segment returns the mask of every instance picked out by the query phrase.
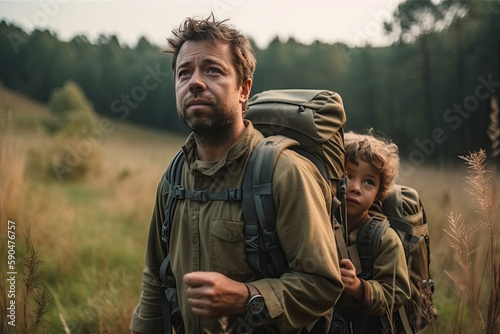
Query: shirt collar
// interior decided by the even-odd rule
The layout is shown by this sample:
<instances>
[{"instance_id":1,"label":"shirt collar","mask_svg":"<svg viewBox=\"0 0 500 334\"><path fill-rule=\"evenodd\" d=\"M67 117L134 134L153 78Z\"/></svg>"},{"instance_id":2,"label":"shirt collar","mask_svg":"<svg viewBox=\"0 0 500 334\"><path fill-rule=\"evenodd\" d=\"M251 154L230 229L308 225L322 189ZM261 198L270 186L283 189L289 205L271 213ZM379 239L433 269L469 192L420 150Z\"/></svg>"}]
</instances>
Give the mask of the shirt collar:
<instances>
[{"instance_id":1,"label":"shirt collar","mask_svg":"<svg viewBox=\"0 0 500 334\"><path fill-rule=\"evenodd\" d=\"M244 119L245 129L243 132L225 154L221 158L220 160L209 169L201 168L196 160L196 143L193 132L191 133L182 148L186 157L186 161L190 172L192 173L197 170L208 176L214 175L217 172L224 166L230 162L238 160L249 153L250 149L254 147L259 140L264 137L259 132L255 130L251 122Z\"/></svg>"}]
</instances>

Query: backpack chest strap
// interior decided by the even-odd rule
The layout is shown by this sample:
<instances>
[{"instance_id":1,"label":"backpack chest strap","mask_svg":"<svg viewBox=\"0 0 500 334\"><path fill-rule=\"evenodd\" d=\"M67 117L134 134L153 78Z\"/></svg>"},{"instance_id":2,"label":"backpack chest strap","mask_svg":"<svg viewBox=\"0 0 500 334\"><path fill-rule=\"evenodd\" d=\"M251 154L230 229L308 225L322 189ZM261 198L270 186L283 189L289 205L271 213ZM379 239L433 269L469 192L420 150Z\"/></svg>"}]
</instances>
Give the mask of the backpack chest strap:
<instances>
[{"instance_id":1,"label":"backpack chest strap","mask_svg":"<svg viewBox=\"0 0 500 334\"><path fill-rule=\"evenodd\" d=\"M211 201L241 201L243 197L242 192L243 194L242 188L235 188L218 191L192 190L185 190L182 186L178 185L170 185L170 191L173 197L177 199L190 199L190 200L206 202Z\"/></svg>"}]
</instances>

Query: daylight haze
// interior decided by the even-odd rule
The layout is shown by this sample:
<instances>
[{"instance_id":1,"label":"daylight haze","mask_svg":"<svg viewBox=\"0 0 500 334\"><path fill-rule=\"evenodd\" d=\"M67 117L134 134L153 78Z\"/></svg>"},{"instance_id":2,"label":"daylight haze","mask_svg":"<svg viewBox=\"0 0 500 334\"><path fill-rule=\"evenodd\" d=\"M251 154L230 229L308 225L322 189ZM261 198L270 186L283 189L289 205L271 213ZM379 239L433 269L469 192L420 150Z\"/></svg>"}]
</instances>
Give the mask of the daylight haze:
<instances>
[{"instance_id":1,"label":"daylight haze","mask_svg":"<svg viewBox=\"0 0 500 334\"><path fill-rule=\"evenodd\" d=\"M212 11L218 19L227 19L255 40L258 46L262 48L278 35L283 41L293 36L297 41L308 44L317 40L327 43L343 42L350 46L364 46L368 43L374 46L389 45L391 41L383 32L383 22L390 17L400 0L381 1L377 0L325 1L263 1L249 0L181 1L65 1L47 0L45 1L0 1L0 19L16 24L29 32L36 28L44 28L56 33L60 39L69 40L77 34L83 34L93 41L101 34L118 36L120 42L133 46L141 36L145 36L151 43L162 45L173 29L188 16L208 16Z\"/></svg>"}]
</instances>

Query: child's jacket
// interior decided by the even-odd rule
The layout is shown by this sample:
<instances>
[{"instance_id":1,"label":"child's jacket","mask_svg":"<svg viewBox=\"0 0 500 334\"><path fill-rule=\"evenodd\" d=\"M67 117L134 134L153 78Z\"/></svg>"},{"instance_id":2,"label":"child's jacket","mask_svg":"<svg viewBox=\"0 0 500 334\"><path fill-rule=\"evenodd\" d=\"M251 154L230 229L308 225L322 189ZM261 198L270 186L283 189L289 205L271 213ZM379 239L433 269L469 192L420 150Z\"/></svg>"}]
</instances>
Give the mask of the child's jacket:
<instances>
[{"instance_id":1,"label":"child's jacket","mask_svg":"<svg viewBox=\"0 0 500 334\"><path fill-rule=\"evenodd\" d=\"M364 289L364 300L358 301L343 292L337 305L338 310L346 322L351 325L348 327L355 328L356 318L361 313L380 316L397 311L400 307L410 299L410 287L408 271L403 246L396 232L391 228L387 228L380 242L379 253L373 264L373 278L368 280L361 279ZM351 260L356 268L358 276L361 272L356 245L357 236L363 225L369 223L369 220L348 235L348 247ZM370 333L377 333L372 326L367 328ZM374 317L376 324L381 326L380 318ZM359 331L354 330L354 333L362 333Z\"/></svg>"}]
</instances>

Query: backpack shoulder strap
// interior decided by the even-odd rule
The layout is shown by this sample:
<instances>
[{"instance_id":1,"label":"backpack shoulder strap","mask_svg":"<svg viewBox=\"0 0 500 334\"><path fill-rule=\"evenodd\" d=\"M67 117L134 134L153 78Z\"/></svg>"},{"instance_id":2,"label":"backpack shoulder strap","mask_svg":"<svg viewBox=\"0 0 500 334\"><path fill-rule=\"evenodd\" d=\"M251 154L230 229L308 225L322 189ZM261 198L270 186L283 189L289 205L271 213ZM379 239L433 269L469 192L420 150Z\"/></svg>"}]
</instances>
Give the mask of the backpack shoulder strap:
<instances>
[{"instance_id":1,"label":"backpack shoulder strap","mask_svg":"<svg viewBox=\"0 0 500 334\"><path fill-rule=\"evenodd\" d=\"M245 224L245 250L249 265L265 277L278 277L287 269L288 265L281 249L276 229L276 209L273 202L272 189L273 173L275 164L279 155L284 149L291 149L309 159L317 168L325 179L329 180L323 163L312 155L298 147L298 142L285 136L276 135L264 138L257 144L252 153L248 163L243 182L243 192L242 207ZM338 249L342 258L348 258L348 253L342 234L342 228L336 219L341 203L334 197L332 201L331 218ZM259 252L259 234L262 234L262 238L266 252Z\"/></svg>"},{"instance_id":2,"label":"backpack shoulder strap","mask_svg":"<svg viewBox=\"0 0 500 334\"><path fill-rule=\"evenodd\" d=\"M256 270L265 277L279 277L287 268L287 264L282 253L276 230L276 214L272 194L272 182L274 167L280 153L288 147L298 145L296 141L283 136L271 136L263 139L258 143L252 152L246 170L243 182L243 194L242 207L245 224L244 232L245 236L245 248L247 259L251 267ZM259 234L262 234L266 254L259 253Z\"/></svg>"},{"instance_id":3,"label":"backpack shoulder strap","mask_svg":"<svg viewBox=\"0 0 500 334\"><path fill-rule=\"evenodd\" d=\"M175 190L181 187L182 168L185 160L184 153L181 148L176 154L170 163L164 176L162 190L162 196L164 212L164 219L161 236L162 240L168 248L169 244L171 224L178 198L174 196Z\"/></svg>"},{"instance_id":4,"label":"backpack shoulder strap","mask_svg":"<svg viewBox=\"0 0 500 334\"><path fill-rule=\"evenodd\" d=\"M344 175L339 181L337 192L335 196L333 197L332 202L331 220L334 231L334 234L338 252L341 259L349 259L350 257L349 251L347 245L348 236L347 235L347 222L346 199L346 178Z\"/></svg>"},{"instance_id":5,"label":"backpack shoulder strap","mask_svg":"<svg viewBox=\"0 0 500 334\"><path fill-rule=\"evenodd\" d=\"M380 243L382 236L390 225L389 221L382 215L375 214L368 222L366 222L363 226L358 234L356 243L362 271L358 276L363 279L367 280L373 278L373 266L375 259L378 255L379 251Z\"/></svg>"},{"instance_id":6,"label":"backpack shoulder strap","mask_svg":"<svg viewBox=\"0 0 500 334\"><path fill-rule=\"evenodd\" d=\"M176 328L176 333L184 333L184 326L180 310L177 303L176 288L176 281L171 270L169 253L160 266L159 274L162 284L161 291L162 309L162 313L164 324L164 334L169 334L173 333L172 326ZM162 202L164 210L164 220L162 227L161 239L169 250L170 233L176 205L178 201L174 194L173 189L181 185L182 168L185 160L183 152L181 148L176 154L169 165L164 175L162 187Z\"/></svg>"},{"instance_id":7,"label":"backpack shoulder strap","mask_svg":"<svg viewBox=\"0 0 500 334\"><path fill-rule=\"evenodd\" d=\"M340 259L349 259L350 257L349 251L347 246L346 241L344 234L344 230L343 226L339 223L337 219L333 218L332 217L332 221L335 240Z\"/></svg>"},{"instance_id":8,"label":"backpack shoulder strap","mask_svg":"<svg viewBox=\"0 0 500 334\"><path fill-rule=\"evenodd\" d=\"M176 206L179 199L174 194L174 189L180 187L182 172L182 168L185 160L183 151L179 150L170 163L164 176L162 188L162 197L164 213L164 220L162 226L161 239L167 248L167 252L169 252L169 245L171 228ZM168 253L160 267L160 279L167 287L175 288L176 283L170 268L170 258Z\"/></svg>"},{"instance_id":9,"label":"backpack shoulder strap","mask_svg":"<svg viewBox=\"0 0 500 334\"><path fill-rule=\"evenodd\" d=\"M362 272L357 277L368 280L373 278L373 267L375 260L378 255L382 236L390 226L390 223L384 215L377 212L370 212L373 216L362 227L357 236L356 245ZM354 328L363 332L366 332L370 323L375 317L381 321L383 328L391 328L387 315L377 316L360 312L355 320Z\"/></svg>"}]
</instances>

